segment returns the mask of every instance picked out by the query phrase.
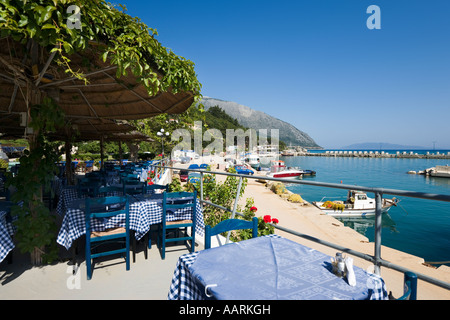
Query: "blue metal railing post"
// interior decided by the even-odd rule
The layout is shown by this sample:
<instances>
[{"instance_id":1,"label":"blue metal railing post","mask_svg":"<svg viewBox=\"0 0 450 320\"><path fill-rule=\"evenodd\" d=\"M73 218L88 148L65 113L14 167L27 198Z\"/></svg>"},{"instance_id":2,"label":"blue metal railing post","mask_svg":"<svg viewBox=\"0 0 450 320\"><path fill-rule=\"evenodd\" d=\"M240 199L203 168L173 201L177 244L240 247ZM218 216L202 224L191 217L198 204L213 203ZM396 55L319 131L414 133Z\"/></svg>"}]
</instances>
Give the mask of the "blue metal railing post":
<instances>
[{"instance_id":1,"label":"blue metal railing post","mask_svg":"<svg viewBox=\"0 0 450 320\"><path fill-rule=\"evenodd\" d=\"M231 219L234 219L236 214L237 207L240 196L243 179L243 178L241 175L239 178L239 182L237 190L237 192L236 196L233 210L231 215ZM229 243L230 231L229 231L227 235L226 241L227 245Z\"/></svg>"},{"instance_id":2,"label":"blue metal railing post","mask_svg":"<svg viewBox=\"0 0 450 320\"><path fill-rule=\"evenodd\" d=\"M376 210L375 215L376 213L375 220L375 238L374 236L375 246L374 258L375 260L374 271L376 275L381 275L380 271L381 251L381 241L382 219L382 194L379 192L375 192Z\"/></svg>"},{"instance_id":3,"label":"blue metal railing post","mask_svg":"<svg viewBox=\"0 0 450 320\"><path fill-rule=\"evenodd\" d=\"M200 203L202 211L203 209L203 171L200 171L200 198L201 202Z\"/></svg>"}]
</instances>

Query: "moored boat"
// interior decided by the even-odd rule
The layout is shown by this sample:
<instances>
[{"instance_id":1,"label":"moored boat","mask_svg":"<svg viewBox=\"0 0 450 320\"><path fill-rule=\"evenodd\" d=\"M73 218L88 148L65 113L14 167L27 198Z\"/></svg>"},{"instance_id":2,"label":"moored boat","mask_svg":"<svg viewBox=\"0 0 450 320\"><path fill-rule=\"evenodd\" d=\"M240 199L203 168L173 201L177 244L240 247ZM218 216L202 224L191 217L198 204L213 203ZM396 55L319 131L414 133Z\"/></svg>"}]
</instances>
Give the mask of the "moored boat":
<instances>
[{"instance_id":1,"label":"moored boat","mask_svg":"<svg viewBox=\"0 0 450 320\"><path fill-rule=\"evenodd\" d=\"M375 199L368 197L366 193L361 191L351 190L348 193L347 200L343 201L325 201L311 202L324 213L331 216L343 217L360 216L366 216L375 215L376 209L376 204ZM387 199L383 198L381 212L384 213L388 212L392 206L396 206L398 202L397 198Z\"/></svg>"},{"instance_id":2,"label":"moored boat","mask_svg":"<svg viewBox=\"0 0 450 320\"><path fill-rule=\"evenodd\" d=\"M305 170L295 167L286 167L284 161L280 160L273 160L274 161L271 161L272 166L271 164L270 172L266 175L269 177L273 178L296 179L296 178L301 179L303 175L307 174L310 175L315 175L315 171L309 170Z\"/></svg>"},{"instance_id":3,"label":"moored boat","mask_svg":"<svg viewBox=\"0 0 450 320\"><path fill-rule=\"evenodd\" d=\"M249 164L253 169L257 170L261 167L259 155L251 153L247 153L244 158L244 162Z\"/></svg>"}]
</instances>

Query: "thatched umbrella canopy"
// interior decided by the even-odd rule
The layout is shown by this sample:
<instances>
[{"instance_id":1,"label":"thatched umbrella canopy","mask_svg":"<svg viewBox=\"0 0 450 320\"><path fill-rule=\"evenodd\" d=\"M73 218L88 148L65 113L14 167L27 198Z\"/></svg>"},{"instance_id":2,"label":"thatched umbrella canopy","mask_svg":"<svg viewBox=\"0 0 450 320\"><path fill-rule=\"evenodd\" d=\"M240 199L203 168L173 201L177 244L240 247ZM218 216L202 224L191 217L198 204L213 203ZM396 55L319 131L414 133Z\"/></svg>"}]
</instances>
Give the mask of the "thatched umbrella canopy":
<instances>
[{"instance_id":1,"label":"thatched umbrella canopy","mask_svg":"<svg viewBox=\"0 0 450 320\"><path fill-rule=\"evenodd\" d=\"M64 113L64 123L76 124L81 119L111 119L134 120L147 118L163 113L177 114L186 111L199 95L201 86L196 77L193 63L165 48L155 39L157 32L144 24L137 18L133 18L111 6L102 0L98 1L90 0L58 2L51 0L43 0L38 4L24 2L20 0L12 0L0 3L0 118L8 117L9 126L0 127L0 133L10 132L12 123L18 124L30 121L30 110L33 105L40 104L46 96L52 98ZM70 15L69 6L80 10L78 15Z\"/></svg>"},{"instance_id":2,"label":"thatched umbrella canopy","mask_svg":"<svg viewBox=\"0 0 450 320\"><path fill-rule=\"evenodd\" d=\"M146 87L138 81L138 77L129 72L124 76L116 77L118 66L111 65L110 61L103 62L99 54L101 46L94 43L83 51L75 53L69 56L72 66L84 75L84 79L79 79L67 73L54 62L55 57L42 47L37 65L37 69L33 67L29 57L29 52L25 51L22 44L14 41L10 38L2 38L0 42L0 114L1 118L8 118L10 124L20 125L20 116L27 116L31 102L27 93L31 86L37 82L42 73L42 77L37 87L42 93L53 98L64 112L66 121L75 124L79 121L84 121L88 119L121 119L130 120L146 118L163 113L177 114L183 112L189 108L194 101L194 93L189 91L174 93L170 90L150 96ZM17 77L20 71L31 77L28 78ZM14 129L0 126L0 130ZM33 74L34 69L41 72ZM47 61L51 63L46 67Z\"/></svg>"},{"instance_id":3,"label":"thatched umbrella canopy","mask_svg":"<svg viewBox=\"0 0 450 320\"><path fill-rule=\"evenodd\" d=\"M163 47L156 39L157 32L144 24L137 18L133 18L102 0L70 0L64 1L46 0L34 1L10 0L0 2L0 119L7 119L0 127L0 133L13 134L26 130L31 152L24 160L15 183L18 196L24 204L23 211L29 210L19 221L30 221L21 225L25 228L37 220L40 230L32 233L19 227L18 238L32 255L32 261L38 265L45 245L52 242L47 238L51 233L47 228L51 225L49 217L42 215L43 209L39 201L42 183L48 183L45 173L55 161L43 137L65 130L69 140L73 135L72 128L80 125L81 121L107 119L136 120L164 113L180 113L186 110L200 94L201 85L197 79L192 62Z\"/></svg>"}]
</instances>

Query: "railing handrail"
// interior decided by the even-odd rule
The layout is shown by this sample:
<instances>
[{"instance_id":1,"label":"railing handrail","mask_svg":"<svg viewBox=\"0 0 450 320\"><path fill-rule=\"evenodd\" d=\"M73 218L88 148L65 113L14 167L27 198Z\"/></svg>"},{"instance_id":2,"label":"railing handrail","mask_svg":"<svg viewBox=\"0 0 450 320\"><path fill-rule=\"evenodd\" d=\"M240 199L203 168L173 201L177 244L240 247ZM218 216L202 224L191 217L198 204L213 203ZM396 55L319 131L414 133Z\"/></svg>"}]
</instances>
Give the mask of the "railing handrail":
<instances>
[{"instance_id":1,"label":"railing handrail","mask_svg":"<svg viewBox=\"0 0 450 320\"><path fill-rule=\"evenodd\" d=\"M165 167L169 169L201 172L211 174L215 174L253 179L259 179L290 183L309 185L320 187L325 187L352 190L357 190L372 193L377 193L401 196L441 201L450 202L450 195L436 194L419 192L402 190L385 188L372 187L368 187L356 185L352 185L322 182L288 179L277 178L255 175L247 175L225 172L209 171L205 170L170 167Z\"/></svg>"},{"instance_id":2,"label":"railing handrail","mask_svg":"<svg viewBox=\"0 0 450 320\"><path fill-rule=\"evenodd\" d=\"M374 240L375 253L373 256L363 253L304 234L276 225L272 225L277 229L306 239L326 246L331 247L374 263L375 269L375 273L379 275L379 267L383 266L401 272L414 272L419 279L428 282L446 289L450 291L450 283L437 279L428 276L392 263L381 258L381 203L382 195L386 194L416 198L438 201L443 201L450 202L450 196L446 195L391 189L367 187L362 186L320 182L288 179L274 178L264 176L252 175L247 175L224 172L172 167L166 167L167 169L192 171L201 173L201 175L208 174L231 176L237 177L241 179L247 178L252 179L259 179L298 184L312 185L312 186L364 191L374 193L376 197L376 203L377 205L375 223L375 242ZM212 205L221 209L243 216L243 214L236 211L236 207L232 210L215 204L208 201L203 200L203 179L200 179L201 183L201 203ZM238 191L236 203L238 199L239 193Z\"/></svg>"}]
</instances>

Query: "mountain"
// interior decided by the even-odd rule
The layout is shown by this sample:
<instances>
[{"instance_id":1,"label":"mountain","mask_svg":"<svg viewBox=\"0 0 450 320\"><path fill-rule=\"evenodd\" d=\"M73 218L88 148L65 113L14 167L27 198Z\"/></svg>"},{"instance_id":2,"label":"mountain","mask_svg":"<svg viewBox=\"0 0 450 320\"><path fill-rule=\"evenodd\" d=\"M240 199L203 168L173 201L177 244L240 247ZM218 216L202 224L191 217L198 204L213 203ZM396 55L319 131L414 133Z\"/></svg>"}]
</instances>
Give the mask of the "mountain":
<instances>
[{"instance_id":1,"label":"mountain","mask_svg":"<svg viewBox=\"0 0 450 320\"><path fill-rule=\"evenodd\" d=\"M426 149L425 147L415 146L386 143L376 142L365 142L367 143L362 143L352 144L348 146L343 147L340 149L351 150L359 149L362 150L404 150L408 149L415 150Z\"/></svg>"},{"instance_id":2,"label":"mountain","mask_svg":"<svg viewBox=\"0 0 450 320\"><path fill-rule=\"evenodd\" d=\"M205 108L207 110L211 107L218 106L233 118L237 119L240 124L246 127L256 129L268 129L268 136L270 136L270 129L279 129L279 139L288 145L307 147L319 147L315 141L306 133L301 131L292 125L286 122L273 117L263 112L255 110L243 105L241 105L235 102L225 101L208 97L204 97L200 102Z\"/></svg>"}]
</instances>

